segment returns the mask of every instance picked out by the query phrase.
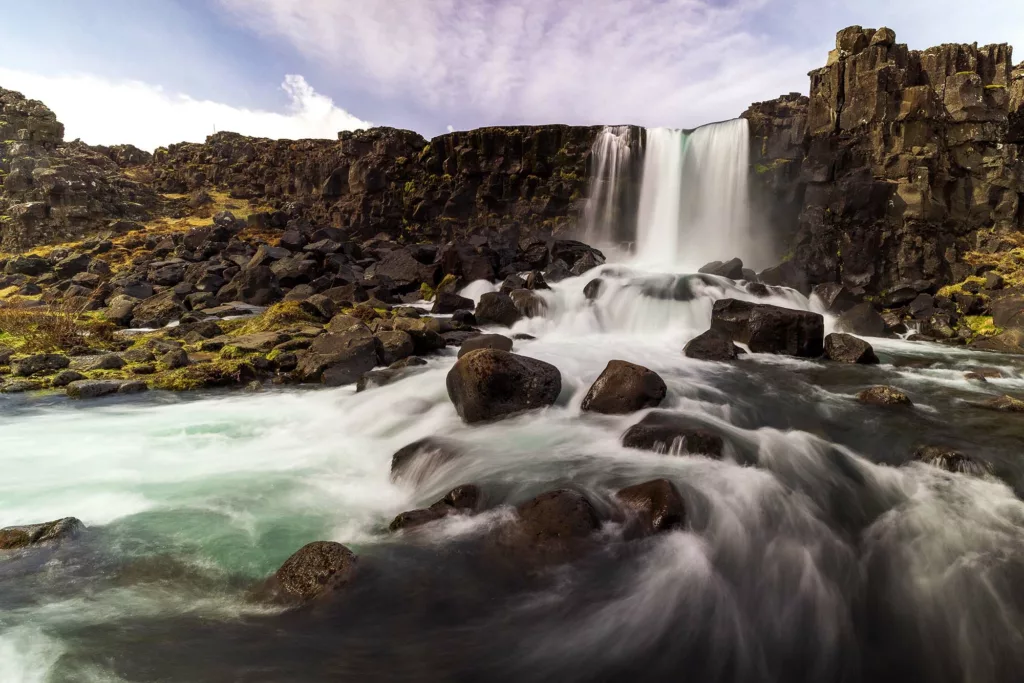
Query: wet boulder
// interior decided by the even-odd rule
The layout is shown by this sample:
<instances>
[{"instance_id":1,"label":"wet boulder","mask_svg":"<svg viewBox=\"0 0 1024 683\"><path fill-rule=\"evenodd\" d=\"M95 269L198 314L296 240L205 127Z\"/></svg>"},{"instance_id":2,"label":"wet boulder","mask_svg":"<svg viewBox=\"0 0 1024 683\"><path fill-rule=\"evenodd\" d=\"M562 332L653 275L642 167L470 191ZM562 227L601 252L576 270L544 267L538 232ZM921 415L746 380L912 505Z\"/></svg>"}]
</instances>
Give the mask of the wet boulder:
<instances>
[{"instance_id":1,"label":"wet boulder","mask_svg":"<svg viewBox=\"0 0 1024 683\"><path fill-rule=\"evenodd\" d=\"M286 560L278 570L265 584L264 592L275 601L300 604L327 595L344 587L353 579L357 565L357 556L349 549L340 543L319 541L305 545Z\"/></svg>"},{"instance_id":2,"label":"wet boulder","mask_svg":"<svg viewBox=\"0 0 1024 683\"><path fill-rule=\"evenodd\" d=\"M522 316L511 297L507 294L499 292L490 292L482 295L475 309L475 316L480 324L495 324L510 327L516 323Z\"/></svg>"},{"instance_id":3,"label":"wet boulder","mask_svg":"<svg viewBox=\"0 0 1024 683\"><path fill-rule=\"evenodd\" d=\"M683 352L686 357L709 361L728 361L735 360L738 356L739 350L727 333L711 329L690 340L684 347Z\"/></svg>"},{"instance_id":4,"label":"wet boulder","mask_svg":"<svg viewBox=\"0 0 1024 683\"><path fill-rule=\"evenodd\" d=\"M979 407L1000 412L1013 413L1024 413L1024 401L1008 395L996 397L978 404Z\"/></svg>"},{"instance_id":5,"label":"wet boulder","mask_svg":"<svg viewBox=\"0 0 1024 683\"><path fill-rule=\"evenodd\" d=\"M743 266L742 260L738 258L734 258L726 262L716 261L711 262L698 269L698 273L714 275L734 280L744 279Z\"/></svg>"},{"instance_id":6,"label":"wet boulder","mask_svg":"<svg viewBox=\"0 0 1024 683\"><path fill-rule=\"evenodd\" d=\"M752 352L759 353L771 353L813 358L821 355L823 350L824 320L820 314L789 309L767 304L758 304L730 299L716 301L713 307L711 328L729 336L732 340L747 344Z\"/></svg>"},{"instance_id":7,"label":"wet boulder","mask_svg":"<svg viewBox=\"0 0 1024 683\"><path fill-rule=\"evenodd\" d=\"M400 513L389 525L389 531L409 530L453 515L460 515L472 514L480 510L483 505L483 498L481 490L477 486L470 484L464 484L455 488L438 501L427 508Z\"/></svg>"},{"instance_id":8,"label":"wet boulder","mask_svg":"<svg viewBox=\"0 0 1024 683\"><path fill-rule=\"evenodd\" d=\"M548 306L545 299L531 290L523 289L517 289L512 291L509 295L517 311L521 316L526 318L542 316L546 313Z\"/></svg>"},{"instance_id":9,"label":"wet boulder","mask_svg":"<svg viewBox=\"0 0 1024 683\"><path fill-rule=\"evenodd\" d=\"M338 386L355 383L359 377L377 365L378 357L377 345L379 343L366 325L354 318L342 315L333 317L328 327L328 333L317 337L300 360L295 372L301 382L321 382L328 386Z\"/></svg>"},{"instance_id":10,"label":"wet boulder","mask_svg":"<svg viewBox=\"0 0 1024 683\"><path fill-rule=\"evenodd\" d=\"M594 301L599 298L604 285L604 280L601 278L593 278L584 288L583 293L587 300Z\"/></svg>"},{"instance_id":11,"label":"wet boulder","mask_svg":"<svg viewBox=\"0 0 1024 683\"><path fill-rule=\"evenodd\" d=\"M921 462L950 472L979 477L993 474L993 468L989 463L951 448L931 445L926 445L916 449L912 461Z\"/></svg>"},{"instance_id":12,"label":"wet boulder","mask_svg":"<svg viewBox=\"0 0 1024 683\"><path fill-rule=\"evenodd\" d=\"M496 349L511 352L513 347L513 340L503 335L493 334L479 334L463 341L457 356L460 358L471 351L482 349Z\"/></svg>"},{"instance_id":13,"label":"wet boulder","mask_svg":"<svg viewBox=\"0 0 1024 683\"><path fill-rule=\"evenodd\" d=\"M378 341L378 359L382 365L390 365L414 354L415 346L412 338L407 332L400 330L380 331L375 335Z\"/></svg>"},{"instance_id":14,"label":"wet boulder","mask_svg":"<svg viewBox=\"0 0 1024 683\"><path fill-rule=\"evenodd\" d=\"M453 314L457 311L462 310L472 310L474 307L474 302L470 299L451 292L438 292L435 296L434 303L431 312L435 314Z\"/></svg>"},{"instance_id":15,"label":"wet boulder","mask_svg":"<svg viewBox=\"0 0 1024 683\"><path fill-rule=\"evenodd\" d=\"M69 517L45 523L29 525L7 527L0 529L0 550L10 550L34 546L49 545L76 538L85 528L81 521L73 517Z\"/></svg>"},{"instance_id":16,"label":"wet boulder","mask_svg":"<svg viewBox=\"0 0 1024 683\"><path fill-rule=\"evenodd\" d=\"M539 360L495 349L479 349L466 354L459 359L447 375L446 384L449 396L461 418L468 423L497 419L523 411L546 407L555 403L561 391L561 376L557 367Z\"/></svg>"},{"instance_id":17,"label":"wet boulder","mask_svg":"<svg viewBox=\"0 0 1024 683\"><path fill-rule=\"evenodd\" d=\"M667 394L667 387L663 379L656 373L642 366L620 360L612 360L590 388L582 403L581 410L606 414L624 414L659 406Z\"/></svg>"},{"instance_id":18,"label":"wet boulder","mask_svg":"<svg viewBox=\"0 0 1024 683\"><path fill-rule=\"evenodd\" d=\"M861 403L868 405L879 406L912 406L913 404L910 398L902 391L896 387L888 386L875 386L864 390L857 394L857 400Z\"/></svg>"},{"instance_id":19,"label":"wet boulder","mask_svg":"<svg viewBox=\"0 0 1024 683\"><path fill-rule=\"evenodd\" d=\"M886 335L887 329L885 321L875 308L869 303L862 303L854 306L842 314L836 322L836 330L860 336L875 337L882 337Z\"/></svg>"},{"instance_id":20,"label":"wet boulder","mask_svg":"<svg viewBox=\"0 0 1024 683\"><path fill-rule=\"evenodd\" d=\"M681 494L673 483L666 479L658 479L625 488L617 492L616 498L626 513L627 518L626 523L627 535L637 534L646 536L656 533L682 528L686 520L686 509Z\"/></svg>"},{"instance_id":21,"label":"wet boulder","mask_svg":"<svg viewBox=\"0 0 1024 683\"><path fill-rule=\"evenodd\" d=\"M718 434L681 414L662 411L656 411L649 414L623 434L621 442L624 447L639 450L643 450L666 454L699 454L718 459L722 457L724 449L724 439Z\"/></svg>"},{"instance_id":22,"label":"wet boulder","mask_svg":"<svg viewBox=\"0 0 1024 683\"><path fill-rule=\"evenodd\" d=\"M832 333L827 336L824 343L825 355L831 361L859 364L878 364L879 360L870 344L854 336L842 333Z\"/></svg>"},{"instance_id":23,"label":"wet boulder","mask_svg":"<svg viewBox=\"0 0 1024 683\"><path fill-rule=\"evenodd\" d=\"M859 298L845 286L841 284L832 282L820 284L815 286L812 291L812 295L817 297L828 312L834 314L841 314L858 304Z\"/></svg>"},{"instance_id":24,"label":"wet boulder","mask_svg":"<svg viewBox=\"0 0 1024 683\"><path fill-rule=\"evenodd\" d=\"M499 529L496 540L502 555L515 563L535 567L564 563L577 558L593 547L593 535L600 525L600 519L593 505L581 494L573 490L563 489L544 493L516 507L517 519Z\"/></svg>"},{"instance_id":25,"label":"wet boulder","mask_svg":"<svg viewBox=\"0 0 1024 683\"><path fill-rule=\"evenodd\" d=\"M423 481L437 468L459 457L461 450L456 443L437 437L427 437L404 446L392 455L390 475L392 481L407 481L417 484Z\"/></svg>"}]
</instances>

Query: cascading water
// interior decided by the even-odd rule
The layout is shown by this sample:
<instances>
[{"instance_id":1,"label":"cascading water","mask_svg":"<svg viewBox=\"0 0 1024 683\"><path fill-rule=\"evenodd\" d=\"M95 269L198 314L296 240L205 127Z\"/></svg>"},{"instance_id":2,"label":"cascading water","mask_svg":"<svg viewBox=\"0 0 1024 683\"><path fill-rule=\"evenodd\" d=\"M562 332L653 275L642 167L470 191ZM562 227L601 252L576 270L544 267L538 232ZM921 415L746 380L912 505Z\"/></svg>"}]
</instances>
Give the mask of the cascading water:
<instances>
[{"instance_id":1,"label":"cascading water","mask_svg":"<svg viewBox=\"0 0 1024 683\"><path fill-rule=\"evenodd\" d=\"M655 128L647 131L637 228L636 252L638 261L650 264L665 265L674 265L680 245L681 194L683 185L683 160L687 137L684 131L664 128Z\"/></svg>"},{"instance_id":2,"label":"cascading water","mask_svg":"<svg viewBox=\"0 0 1024 683\"><path fill-rule=\"evenodd\" d=\"M635 230L635 216L631 215L631 209L629 181L636 144L633 133L634 129L628 126L613 126L602 129L591 149L591 177L588 199L583 218L584 239L587 243L605 248L614 247L633 239Z\"/></svg>"}]
</instances>

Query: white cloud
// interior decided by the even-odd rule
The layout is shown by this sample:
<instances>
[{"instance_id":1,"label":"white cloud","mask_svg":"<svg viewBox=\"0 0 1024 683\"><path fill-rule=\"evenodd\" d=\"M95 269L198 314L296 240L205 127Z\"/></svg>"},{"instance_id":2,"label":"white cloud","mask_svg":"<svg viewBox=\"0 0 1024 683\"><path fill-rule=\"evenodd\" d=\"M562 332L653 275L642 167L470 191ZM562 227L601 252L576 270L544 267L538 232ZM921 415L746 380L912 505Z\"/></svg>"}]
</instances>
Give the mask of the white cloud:
<instances>
[{"instance_id":1,"label":"white cloud","mask_svg":"<svg viewBox=\"0 0 1024 683\"><path fill-rule=\"evenodd\" d=\"M986 9L957 0L618 0L219 0L241 23L267 36L286 40L309 59L348 79L348 84L403 106L433 113L435 121L458 115L462 126L524 122L617 123L687 126L739 115L750 103L793 91L808 91L807 71L823 65L835 31L850 23L887 24L917 49L949 41L1011 41L1024 38L1024 3L1019 0L982 0Z\"/></svg>"},{"instance_id":2,"label":"white cloud","mask_svg":"<svg viewBox=\"0 0 1024 683\"><path fill-rule=\"evenodd\" d=\"M287 75L282 86L290 101L285 113L238 108L222 103L195 99L183 94L170 93L157 86L139 82L114 82L92 75L45 76L26 72L0 68L0 85L45 103L65 126L67 140L79 138L90 144L106 144L131 143L148 150L180 141L201 142L214 131L232 131L249 135L274 138L335 138L338 131L370 127L369 123L362 121L336 106L330 98L318 93L299 75Z\"/></svg>"}]
</instances>

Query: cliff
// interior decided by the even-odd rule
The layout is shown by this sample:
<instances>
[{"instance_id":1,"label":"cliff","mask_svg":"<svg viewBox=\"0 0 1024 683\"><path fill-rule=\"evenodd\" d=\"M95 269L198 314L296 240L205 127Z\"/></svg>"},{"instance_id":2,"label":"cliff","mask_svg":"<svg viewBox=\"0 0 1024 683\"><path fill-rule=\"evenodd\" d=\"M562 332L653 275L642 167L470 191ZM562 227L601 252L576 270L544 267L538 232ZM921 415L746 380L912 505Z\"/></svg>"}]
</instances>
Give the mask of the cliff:
<instances>
[{"instance_id":1,"label":"cliff","mask_svg":"<svg viewBox=\"0 0 1024 683\"><path fill-rule=\"evenodd\" d=\"M975 250L1000 251L1013 246L1009 238L1024 228L1024 171L1019 148L1024 141L1024 69L1012 67L1010 46L945 45L918 52L897 43L892 30L851 27L840 32L826 66L811 73L810 97L791 95L753 106L743 115L751 121L753 183L757 197L775 199L769 216L774 230L792 246L792 260L811 283L840 282L856 291L876 293L906 286L929 292L977 273L965 256Z\"/></svg>"}]
</instances>

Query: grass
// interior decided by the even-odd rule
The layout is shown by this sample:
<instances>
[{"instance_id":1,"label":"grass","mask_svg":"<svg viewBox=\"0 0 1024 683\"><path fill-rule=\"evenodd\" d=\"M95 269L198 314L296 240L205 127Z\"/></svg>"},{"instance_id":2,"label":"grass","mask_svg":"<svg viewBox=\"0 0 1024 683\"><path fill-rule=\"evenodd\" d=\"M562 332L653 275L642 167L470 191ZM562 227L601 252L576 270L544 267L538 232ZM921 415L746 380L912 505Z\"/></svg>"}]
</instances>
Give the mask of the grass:
<instances>
[{"instance_id":1,"label":"grass","mask_svg":"<svg viewBox=\"0 0 1024 683\"><path fill-rule=\"evenodd\" d=\"M294 301L283 301L269 307L264 313L245 321L243 325L233 331L235 335L240 336L279 329L292 325L303 323L317 323L316 318L302 308L300 302Z\"/></svg>"},{"instance_id":2,"label":"grass","mask_svg":"<svg viewBox=\"0 0 1024 683\"><path fill-rule=\"evenodd\" d=\"M977 276L971 276L960 282L945 286L938 291L938 295L949 298L964 291L963 287L969 283L973 283L984 284L985 280L984 278Z\"/></svg>"},{"instance_id":3,"label":"grass","mask_svg":"<svg viewBox=\"0 0 1024 683\"><path fill-rule=\"evenodd\" d=\"M83 304L64 301L53 305L28 307L20 304L0 304L0 342L20 353L39 353L68 350L86 345L95 340L108 341L112 336L112 329L97 321L83 317L84 308Z\"/></svg>"},{"instance_id":4,"label":"grass","mask_svg":"<svg viewBox=\"0 0 1024 683\"><path fill-rule=\"evenodd\" d=\"M1001 334L1005 331L994 325L992 316L964 316L963 321L970 329L975 336L993 336Z\"/></svg>"}]
</instances>

